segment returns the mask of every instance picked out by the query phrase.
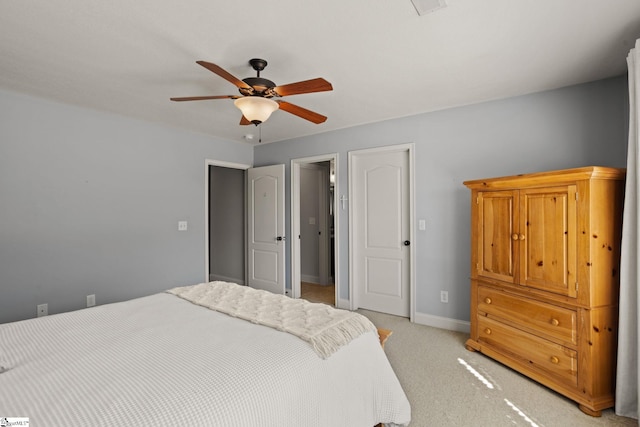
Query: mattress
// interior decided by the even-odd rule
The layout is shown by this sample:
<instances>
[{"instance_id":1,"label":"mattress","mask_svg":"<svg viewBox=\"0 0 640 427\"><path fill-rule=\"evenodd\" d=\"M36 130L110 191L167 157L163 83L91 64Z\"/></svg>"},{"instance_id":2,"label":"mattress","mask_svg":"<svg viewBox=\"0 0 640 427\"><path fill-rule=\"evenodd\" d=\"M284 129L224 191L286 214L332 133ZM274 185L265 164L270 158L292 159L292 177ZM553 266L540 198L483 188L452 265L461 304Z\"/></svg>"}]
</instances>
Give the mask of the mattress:
<instances>
[{"instance_id":1,"label":"mattress","mask_svg":"<svg viewBox=\"0 0 640 427\"><path fill-rule=\"evenodd\" d=\"M167 293L160 293L146 297L67 313L0 325L0 417L28 417L31 426L103 426L124 425L147 426L171 425L184 426L324 426L371 427L380 422L390 425L409 425L411 406L379 343L376 332L368 332L356 338L325 359L318 356L309 343L291 334L214 311Z\"/></svg>"}]
</instances>

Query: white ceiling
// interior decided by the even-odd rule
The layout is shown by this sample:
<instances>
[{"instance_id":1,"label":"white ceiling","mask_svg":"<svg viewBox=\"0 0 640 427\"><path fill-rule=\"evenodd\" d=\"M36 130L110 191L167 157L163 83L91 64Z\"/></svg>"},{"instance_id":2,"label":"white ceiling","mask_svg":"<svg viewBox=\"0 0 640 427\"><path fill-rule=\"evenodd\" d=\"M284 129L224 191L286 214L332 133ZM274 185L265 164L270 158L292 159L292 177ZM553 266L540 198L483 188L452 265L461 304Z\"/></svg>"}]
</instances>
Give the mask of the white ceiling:
<instances>
[{"instance_id":1,"label":"white ceiling","mask_svg":"<svg viewBox=\"0 0 640 427\"><path fill-rule=\"evenodd\" d=\"M287 101L328 116L326 123L316 125L280 110L261 126L263 142L276 141L399 117L556 88L625 74L626 56L640 34L640 0L447 0L447 7L419 17L410 0L332 0L316 1L286 0L181 0L0 0L0 88L151 121L242 142L246 133L258 134L254 126L239 126L240 113L229 99L175 103L169 97L239 94L235 86L195 63L196 59L215 63L240 79L255 75L247 60L261 57L270 63L260 75L280 85L320 77L332 82L334 91L285 97Z\"/></svg>"}]
</instances>

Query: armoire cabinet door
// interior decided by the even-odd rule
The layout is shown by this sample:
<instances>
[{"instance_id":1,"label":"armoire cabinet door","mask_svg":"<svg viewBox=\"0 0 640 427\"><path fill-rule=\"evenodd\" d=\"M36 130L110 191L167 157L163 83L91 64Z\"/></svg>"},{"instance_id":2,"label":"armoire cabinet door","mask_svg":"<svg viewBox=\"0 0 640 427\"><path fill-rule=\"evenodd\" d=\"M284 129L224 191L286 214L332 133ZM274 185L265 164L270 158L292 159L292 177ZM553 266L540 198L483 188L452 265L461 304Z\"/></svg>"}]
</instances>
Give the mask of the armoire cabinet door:
<instances>
[{"instance_id":1,"label":"armoire cabinet door","mask_svg":"<svg viewBox=\"0 0 640 427\"><path fill-rule=\"evenodd\" d=\"M520 256L519 283L526 286L571 297L576 297L576 217L576 185L520 190L519 198L520 223L517 231Z\"/></svg>"},{"instance_id":2,"label":"armoire cabinet door","mask_svg":"<svg viewBox=\"0 0 640 427\"><path fill-rule=\"evenodd\" d=\"M517 191L478 191L477 204L478 220L476 224L477 260L477 276L484 277L512 283L516 283L517 273L517 259L518 254L514 249L514 244L518 241L514 229L514 222L518 215Z\"/></svg>"}]
</instances>

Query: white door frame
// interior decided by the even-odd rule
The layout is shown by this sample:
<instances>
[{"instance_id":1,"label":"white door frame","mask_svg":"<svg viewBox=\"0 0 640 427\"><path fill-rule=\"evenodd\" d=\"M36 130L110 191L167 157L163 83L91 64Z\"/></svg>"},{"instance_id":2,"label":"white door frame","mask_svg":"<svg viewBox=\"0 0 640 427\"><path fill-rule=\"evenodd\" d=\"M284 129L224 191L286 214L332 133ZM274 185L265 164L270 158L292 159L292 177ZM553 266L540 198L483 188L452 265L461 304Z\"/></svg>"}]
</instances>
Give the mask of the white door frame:
<instances>
[{"instance_id":1,"label":"white door frame","mask_svg":"<svg viewBox=\"0 0 640 427\"><path fill-rule=\"evenodd\" d=\"M415 165L414 158L415 144L411 143L351 151L348 152L349 198L348 196L349 210L349 282L350 310L356 310L359 308L358 293L354 286L354 269L351 267L355 265L354 242L355 219L352 214L354 210L353 202L354 186L355 179L353 175L355 173L353 165L354 161L354 157L360 154L377 153L399 151L408 151L409 157L409 237L411 243L409 247L410 251L409 259L410 265L409 282L410 296L409 294L410 321L413 322L415 317L415 243L414 216L414 202L415 198L414 187L414 173Z\"/></svg>"},{"instance_id":2,"label":"white door frame","mask_svg":"<svg viewBox=\"0 0 640 427\"><path fill-rule=\"evenodd\" d=\"M246 170L252 167L251 165L242 164L223 161L212 159L205 159L205 221L205 275L204 282L209 282L209 270L210 266L209 259L209 179L210 181L209 172L209 166L216 166L234 169ZM246 252L245 254L245 279L246 277ZM246 234L246 222L245 224L245 236ZM246 251L246 243L245 245L245 253Z\"/></svg>"},{"instance_id":3,"label":"white door frame","mask_svg":"<svg viewBox=\"0 0 640 427\"><path fill-rule=\"evenodd\" d=\"M338 187L338 153L329 154L295 159L291 159L291 174L290 197L291 205L290 209L291 215L291 247L291 278L292 298L300 298L301 293L300 284L300 241L298 237L300 233L300 164L317 163L327 161L333 161L335 172L333 207L334 217L334 262L335 272L334 276L335 290L335 303L338 307L340 285L339 280L339 217L337 207L337 199L335 195L339 194Z\"/></svg>"}]
</instances>

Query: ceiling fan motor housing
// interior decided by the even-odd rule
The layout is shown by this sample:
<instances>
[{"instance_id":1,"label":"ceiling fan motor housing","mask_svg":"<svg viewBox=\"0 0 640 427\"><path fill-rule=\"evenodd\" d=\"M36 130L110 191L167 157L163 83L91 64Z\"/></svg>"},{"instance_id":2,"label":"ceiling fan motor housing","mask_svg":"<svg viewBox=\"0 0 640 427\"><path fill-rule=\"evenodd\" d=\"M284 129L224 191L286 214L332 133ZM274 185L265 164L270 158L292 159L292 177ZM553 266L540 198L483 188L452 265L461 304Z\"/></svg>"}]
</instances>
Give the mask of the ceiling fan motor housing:
<instances>
[{"instance_id":1,"label":"ceiling fan motor housing","mask_svg":"<svg viewBox=\"0 0 640 427\"><path fill-rule=\"evenodd\" d=\"M246 83L253 88L249 89L239 88L240 93L246 96L255 95L266 97L272 97L277 95L274 91L268 90L276 87L276 84L270 80L264 78L258 77L248 77L241 80Z\"/></svg>"}]
</instances>

